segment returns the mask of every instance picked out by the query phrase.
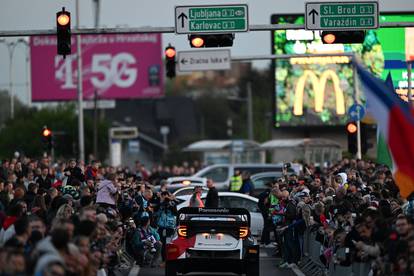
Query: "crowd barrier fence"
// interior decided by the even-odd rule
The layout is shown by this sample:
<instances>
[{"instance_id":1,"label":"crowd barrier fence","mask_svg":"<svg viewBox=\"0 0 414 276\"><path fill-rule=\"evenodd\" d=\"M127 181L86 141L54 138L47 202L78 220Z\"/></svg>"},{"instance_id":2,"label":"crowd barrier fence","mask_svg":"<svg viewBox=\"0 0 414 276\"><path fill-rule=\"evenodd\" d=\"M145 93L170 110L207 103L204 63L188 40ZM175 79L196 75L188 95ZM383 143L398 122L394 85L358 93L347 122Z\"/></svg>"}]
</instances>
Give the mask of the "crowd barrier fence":
<instances>
[{"instance_id":1,"label":"crowd barrier fence","mask_svg":"<svg viewBox=\"0 0 414 276\"><path fill-rule=\"evenodd\" d=\"M299 265L300 270L306 275L319 276L369 276L371 269L371 262L366 262L362 263L356 262L349 266L345 266L339 265L334 262L335 258L345 258L345 248L339 248L330 259L328 265L323 264L320 258L324 251L324 247L320 242L316 240L317 230L313 229L309 229L305 231L303 239L302 258Z\"/></svg>"}]
</instances>

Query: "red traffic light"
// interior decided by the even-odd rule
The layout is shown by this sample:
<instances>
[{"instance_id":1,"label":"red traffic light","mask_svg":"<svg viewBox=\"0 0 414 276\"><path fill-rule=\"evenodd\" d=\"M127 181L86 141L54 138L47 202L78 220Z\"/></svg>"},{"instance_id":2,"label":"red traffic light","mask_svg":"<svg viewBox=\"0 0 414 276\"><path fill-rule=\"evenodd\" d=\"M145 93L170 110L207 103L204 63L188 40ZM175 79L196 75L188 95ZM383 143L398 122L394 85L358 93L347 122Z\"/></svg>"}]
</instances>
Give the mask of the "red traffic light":
<instances>
[{"instance_id":1,"label":"red traffic light","mask_svg":"<svg viewBox=\"0 0 414 276\"><path fill-rule=\"evenodd\" d=\"M347 124L346 129L349 134L353 134L357 132L358 129L356 124L353 122L351 122Z\"/></svg>"},{"instance_id":2,"label":"red traffic light","mask_svg":"<svg viewBox=\"0 0 414 276\"><path fill-rule=\"evenodd\" d=\"M175 58L176 55L176 51L174 47L170 46L168 46L165 50L165 54L167 58L171 59Z\"/></svg>"},{"instance_id":3,"label":"red traffic light","mask_svg":"<svg viewBox=\"0 0 414 276\"><path fill-rule=\"evenodd\" d=\"M51 130L47 129L49 128L44 128L42 132L42 135L45 137L50 137L52 134Z\"/></svg>"},{"instance_id":4,"label":"red traffic light","mask_svg":"<svg viewBox=\"0 0 414 276\"><path fill-rule=\"evenodd\" d=\"M70 27L70 12L66 11L64 7L63 6L62 10L56 13L56 18L58 27L63 27L69 25L69 29Z\"/></svg>"},{"instance_id":5,"label":"red traffic light","mask_svg":"<svg viewBox=\"0 0 414 276\"><path fill-rule=\"evenodd\" d=\"M70 17L68 13L66 12L62 12L58 15L57 19L57 23L62 26L64 26L70 23Z\"/></svg>"},{"instance_id":6,"label":"red traffic light","mask_svg":"<svg viewBox=\"0 0 414 276\"><path fill-rule=\"evenodd\" d=\"M325 44L360 44L364 42L365 38L365 31L322 31L321 35L322 41Z\"/></svg>"},{"instance_id":7,"label":"red traffic light","mask_svg":"<svg viewBox=\"0 0 414 276\"><path fill-rule=\"evenodd\" d=\"M336 38L335 34L329 33L328 33L324 35L323 38L322 37L324 43L327 44L333 44L335 42Z\"/></svg>"},{"instance_id":8,"label":"red traffic light","mask_svg":"<svg viewBox=\"0 0 414 276\"><path fill-rule=\"evenodd\" d=\"M203 47L205 42L203 38L198 36L195 36L191 38L191 46L197 48Z\"/></svg>"}]
</instances>

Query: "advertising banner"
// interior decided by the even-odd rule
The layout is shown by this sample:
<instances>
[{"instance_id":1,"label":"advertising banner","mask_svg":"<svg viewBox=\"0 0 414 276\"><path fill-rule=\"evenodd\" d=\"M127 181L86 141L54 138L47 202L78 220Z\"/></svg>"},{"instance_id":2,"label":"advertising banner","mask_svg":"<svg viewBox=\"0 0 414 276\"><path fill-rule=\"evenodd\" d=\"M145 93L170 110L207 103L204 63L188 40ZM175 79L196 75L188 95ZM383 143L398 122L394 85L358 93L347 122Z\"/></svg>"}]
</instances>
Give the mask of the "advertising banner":
<instances>
[{"instance_id":1,"label":"advertising banner","mask_svg":"<svg viewBox=\"0 0 414 276\"><path fill-rule=\"evenodd\" d=\"M390 72L396 92L405 100L407 100L408 82L407 65L405 61L414 59L414 35L413 28L383 28L376 30L367 30L363 44L323 44L319 31L295 30L277 30L273 32L272 49L272 54L332 54L328 56L322 56L297 57L274 60L273 65L274 86L273 93L274 127L281 127L344 126L349 120L346 112L355 102L356 95L354 87L354 81L353 70L350 58L341 54L351 52L358 55L372 73L384 80ZM303 24L305 20L302 14L286 15L272 15L271 24L283 24L288 23ZM381 14L379 22L413 22L414 14L402 13ZM365 101L364 96L359 93L358 103L364 105ZM366 116L363 121L368 121Z\"/></svg>"},{"instance_id":2,"label":"advertising banner","mask_svg":"<svg viewBox=\"0 0 414 276\"><path fill-rule=\"evenodd\" d=\"M93 99L95 91L100 99L115 99L150 98L163 96L164 91L162 58L161 53L161 34L111 34L109 35L81 35L83 84L83 95L85 100ZM57 55L56 45L57 41L55 36L35 36L30 38L31 64L32 94L32 101L54 101L75 100L77 96L77 81L76 36L72 36L72 54L64 58Z\"/></svg>"}]
</instances>

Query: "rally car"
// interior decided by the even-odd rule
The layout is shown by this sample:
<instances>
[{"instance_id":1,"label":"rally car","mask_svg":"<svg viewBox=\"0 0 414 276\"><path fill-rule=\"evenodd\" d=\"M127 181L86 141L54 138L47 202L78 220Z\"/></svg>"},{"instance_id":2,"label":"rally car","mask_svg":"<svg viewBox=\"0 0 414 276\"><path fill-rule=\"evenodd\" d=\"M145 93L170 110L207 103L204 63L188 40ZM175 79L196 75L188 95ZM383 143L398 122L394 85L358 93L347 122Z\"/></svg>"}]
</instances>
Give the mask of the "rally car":
<instances>
[{"instance_id":1,"label":"rally car","mask_svg":"<svg viewBox=\"0 0 414 276\"><path fill-rule=\"evenodd\" d=\"M187 207L180 209L177 219L177 230L175 235L171 241L166 245L166 276L175 276L179 273L202 272L231 272L239 274L245 274L248 276L259 276L259 246L252 237L250 233L250 214L248 210L240 208L219 208L215 209L199 208L191 208Z\"/></svg>"}]
</instances>

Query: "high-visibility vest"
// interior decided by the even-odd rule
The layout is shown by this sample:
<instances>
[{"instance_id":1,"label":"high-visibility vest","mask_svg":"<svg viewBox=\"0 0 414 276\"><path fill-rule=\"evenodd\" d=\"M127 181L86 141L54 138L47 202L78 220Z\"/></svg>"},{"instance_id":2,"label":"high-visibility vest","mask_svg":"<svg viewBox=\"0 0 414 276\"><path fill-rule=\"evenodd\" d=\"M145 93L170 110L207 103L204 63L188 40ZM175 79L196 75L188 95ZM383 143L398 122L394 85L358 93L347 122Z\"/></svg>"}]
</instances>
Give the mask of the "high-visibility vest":
<instances>
[{"instance_id":1,"label":"high-visibility vest","mask_svg":"<svg viewBox=\"0 0 414 276\"><path fill-rule=\"evenodd\" d=\"M232 176L230 180L230 191L232 192L236 192L240 191L241 187L242 187L242 183L243 183L241 175L237 176Z\"/></svg>"}]
</instances>

